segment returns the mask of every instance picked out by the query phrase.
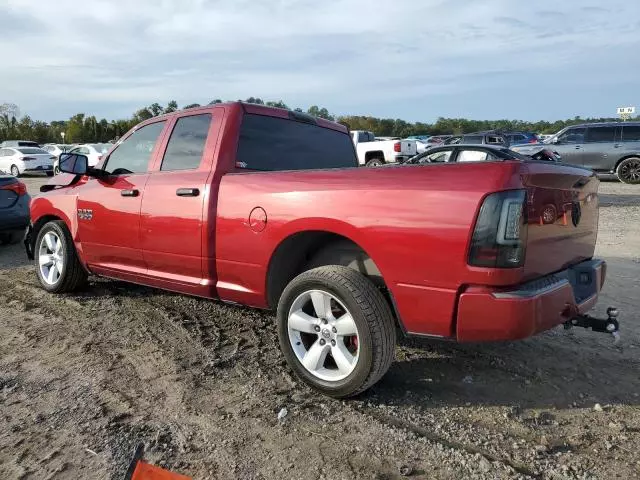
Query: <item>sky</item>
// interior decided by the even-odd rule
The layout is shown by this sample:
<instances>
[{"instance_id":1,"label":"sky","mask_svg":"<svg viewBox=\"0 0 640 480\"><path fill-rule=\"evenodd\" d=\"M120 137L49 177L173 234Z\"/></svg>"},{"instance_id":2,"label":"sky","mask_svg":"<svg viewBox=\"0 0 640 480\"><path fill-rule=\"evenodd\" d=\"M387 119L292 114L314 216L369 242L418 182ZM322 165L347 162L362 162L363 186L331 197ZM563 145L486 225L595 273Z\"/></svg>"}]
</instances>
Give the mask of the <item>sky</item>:
<instances>
[{"instance_id":1,"label":"sky","mask_svg":"<svg viewBox=\"0 0 640 480\"><path fill-rule=\"evenodd\" d=\"M268 100L282 100L293 108L320 105L335 114L353 114L431 122L442 116L487 119L551 120L581 117L615 116L616 106L640 106L640 3L636 0L538 0L530 2L507 0L114 0L0 0L0 101L18 104L21 113L40 120L66 119L79 111L110 119L128 117L137 109L154 102L207 103L214 99L245 99L252 96Z\"/></svg>"}]
</instances>

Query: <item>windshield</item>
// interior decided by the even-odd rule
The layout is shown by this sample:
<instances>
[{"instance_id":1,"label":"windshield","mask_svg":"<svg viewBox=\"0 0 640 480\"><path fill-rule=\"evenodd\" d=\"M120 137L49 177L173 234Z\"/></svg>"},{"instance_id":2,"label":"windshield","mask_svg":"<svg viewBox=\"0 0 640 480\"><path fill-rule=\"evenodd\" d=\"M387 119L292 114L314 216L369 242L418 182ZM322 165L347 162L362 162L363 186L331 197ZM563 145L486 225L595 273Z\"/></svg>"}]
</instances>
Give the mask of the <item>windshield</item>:
<instances>
[{"instance_id":1,"label":"windshield","mask_svg":"<svg viewBox=\"0 0 640 480\"><path fill-rule=\"evenodd\" d=\"M48 154L48 152L44 150L39 148L34 148L24 147L22 148L16 148L17 151L23 154Z\"/></svg>"}]
</instances>

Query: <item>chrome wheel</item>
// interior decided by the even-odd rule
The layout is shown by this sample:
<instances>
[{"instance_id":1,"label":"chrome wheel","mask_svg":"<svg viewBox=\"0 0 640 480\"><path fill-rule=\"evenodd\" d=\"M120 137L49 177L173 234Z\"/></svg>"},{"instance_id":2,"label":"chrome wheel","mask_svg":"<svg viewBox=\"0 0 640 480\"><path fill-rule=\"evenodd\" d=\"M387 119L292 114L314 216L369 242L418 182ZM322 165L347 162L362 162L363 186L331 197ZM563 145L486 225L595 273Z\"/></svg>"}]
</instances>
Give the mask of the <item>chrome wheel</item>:
<instances>
[{"instance_id":1,"label":"chrome wheel","mask_svg":"<svg viewBox=\"0 0 640 480\"><path fill-rule=\"evenodd\" d=\"M57 233L50 231L43 236L39 246L39 253L38 260L41 279L49 285L55 285L61 277L64 266L64 262L62 246L62 242Z\"/></svg>"},{"instance_id":2,"label":"chrome wheel","mask_svg":"<svg viewBox=\"0 0 640 480\"><path fill-rule=\"evenodd\" d=\"M320 290L309 290L298 296L293 303L288 314L288 336L293 351L301 365L314 376L324 381L339 381L349 376L357 366L359 355L359 336L356 324L352 316L343 303L330 293Z\"/></svg>"},{"instance_id":3,"label":"chrome wheel","mask_svg":"<svg viewBox=\"0 0 640 480\"><path fill-rule=\"evenodd\" d=\"M618 170L618 176L621 181L625 183L635 184L640 183L640 159L634 158L630 158L625 160L619 165Z\"/></svg>"},{"instance_id":4,"label":"chrome wheel","mask_svg":"<svg viewBox=\"0 0 640 480\"><path fill-rule=\"evenodd\" d=\"M14 165L13 165L10 170L12 176L17 177L18 177L20 173L18 167Z\"/></svg>"}]
</instances>

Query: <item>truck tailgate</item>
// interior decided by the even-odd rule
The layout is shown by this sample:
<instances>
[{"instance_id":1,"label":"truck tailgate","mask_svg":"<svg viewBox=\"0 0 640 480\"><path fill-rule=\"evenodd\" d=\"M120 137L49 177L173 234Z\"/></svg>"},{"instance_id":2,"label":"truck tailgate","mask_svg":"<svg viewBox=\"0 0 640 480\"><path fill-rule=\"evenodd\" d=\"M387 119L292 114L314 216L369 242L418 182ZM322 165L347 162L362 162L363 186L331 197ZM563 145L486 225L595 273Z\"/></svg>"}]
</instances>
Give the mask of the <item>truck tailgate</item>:
<instances>
[{"instance_id":1,"label":"truck tailgate","mask_svg":"<svg viewBox=\"0 0 640 480\"><path fill-rule=\"evenodd\" d=\"M417 153L417 144L415 141L411 140L400 140L401 146L400 150L403 155L415 156Z\"/></svg>"},{"instance_id":2,"label":"truck tailgate","mask_svg":"<svg viewBox=\"0 0 640 480\"><path fill-rule=\"evenodd\" d=\"M597 193L599 181L592 171L566 165L541 162L529 162L523 171L522 180L527 192L528 222L529 223L525 267L525 279L531 279L559 271L584 260L592 258L597 238L598 220L598 198Z\"/></svg>"}]
</instances>

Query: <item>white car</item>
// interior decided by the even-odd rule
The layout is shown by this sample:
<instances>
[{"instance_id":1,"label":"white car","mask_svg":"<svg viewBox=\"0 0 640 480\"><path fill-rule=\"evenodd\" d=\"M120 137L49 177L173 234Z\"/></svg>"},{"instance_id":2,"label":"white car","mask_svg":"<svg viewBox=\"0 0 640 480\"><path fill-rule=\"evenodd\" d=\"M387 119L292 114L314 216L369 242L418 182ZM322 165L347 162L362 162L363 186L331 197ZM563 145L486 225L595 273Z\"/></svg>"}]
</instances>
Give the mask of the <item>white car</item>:
<instances>
[{"instance_id":1,"label":"white car","mask_svg":"<svg viewBox=\"0 0 640 480\"><path fill-rule=\"evenodd\" d=\"M113 145L108 143L99 143L97 144L86 144L78 145L68 151L68 153L74 153L87 156L88 160L88 166L95 167L102 158L102 156L106 154ZM54 174L60 174L58 163L58 158L54 163Z\"/></svg>"},{"instance_id":2,"label":"white car","mask_svg":"<svg viewBox=\"0 0 640 480\"><path fill-rule=\"evenodd\" d=\"M49 176L53 176L53 162L56 158L46 151L40 148L32 147L6 147L0 149L0 171L5 172L17 177L24 173L31 172L44 172Z\"/></svg>"}]
</instances>

